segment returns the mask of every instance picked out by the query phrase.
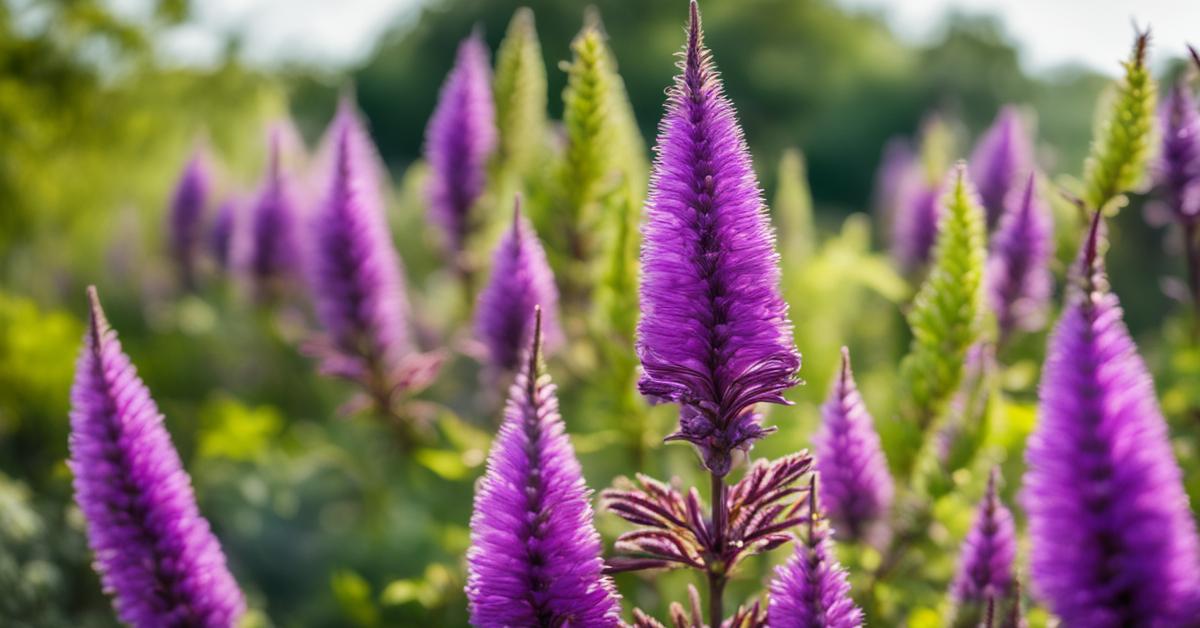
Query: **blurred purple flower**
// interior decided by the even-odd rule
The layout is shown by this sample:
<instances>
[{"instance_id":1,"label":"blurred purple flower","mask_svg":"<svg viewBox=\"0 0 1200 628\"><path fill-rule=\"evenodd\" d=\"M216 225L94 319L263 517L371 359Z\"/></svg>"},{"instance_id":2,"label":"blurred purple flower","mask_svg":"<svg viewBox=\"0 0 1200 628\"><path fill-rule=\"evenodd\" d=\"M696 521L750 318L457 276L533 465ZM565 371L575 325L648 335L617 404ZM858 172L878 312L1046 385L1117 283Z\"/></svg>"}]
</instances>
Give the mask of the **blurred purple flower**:
<instances>
[{"instance_id":1,"label":"blurred purple flower","mask_svg":"<svg viewBox=\"0 0 1200 628\"><path fill-rule=\"evenodd\" d=\"M729 472L734 449L746 450L766 433L752 407L759 402L786 403L781 392L796 384L801 359L794 346L786 305L779 292L780 271L773 236L743 135L704 42L695 2L680 74L669 91L667 111L661 123L643 230L641 299L643 314L638 326L637 351L644 369L638 388L651 399L681 404L680 429L668 438L690 441L700 449L706 467L719 477Z\"/></svg>"},{"instance_id":2,"label":"blurred purple flower","mask_svg":"<svg viewBox=\"0 0 1200 628\"><path fill-rule=\"evenodd\" d=\"M1017 547L1016 533L1012 514L1000 500L998 494L998 469L992 470L984 497L980 504L972 527L962 545L957 575L952 586L951 594L957 608L956 625L975 627L989 603L996 605L993 611L1001 611L1015 601L1014 565Z\"/></svg>"},{"instance_id":3,"label":"blurred purple flower","mask_svg":"<svg viewBox=\"0 0 1200 628\"><path fill-rule=\"evenodd\" d=\"M1033 152L1031 144L1016 107L1009 105L1001 109L992 125L980 139L969 160L971 178L975 183L982 203L986 211L988 229L994 228L1010 203L1010 197L1016 194L1021 182L1033 171Z\"/></svg>"},{"instance_id":4,"label":"blurred purple flower","mask_svg":"<svg viewBox=\"0 0 1200 628\"><path fill-rule=\"evenodd\" d=\"M1200 109L1187 84L1181 80L1172 87L1160 110L1160 130L1162 137L1162 146L1154 172L1156 183L1162 188L1170 214L1181 223L1194 225L1200 217Z\"/></svg>"},{"instance_id":5,"label":"blurred purple flower","mask_svg":"<svg viewBox=\"0 0 1200 628\"><path fill-rule=\"evenodd\" d=\"M936 239L943 192L941 185L928 183L918 164L914 169L899 182L891 222L891 250L894 258L905 272L911 273L924 266L930 259Z\"/></svg>"},{"instance_id":6,"label":"blurred purple flower","mask_svg":"<svg viewBox=\"0 0 1200 628\"><path fill-rule=\"evenodd\" d=\"M810 486L807 533L803 539L797 539L795 552L787 563L776 568L776 575L770 585L768 624L774 628L810 628L817 626L832 628L855 628L863 625L862 612L850 597L850 587L846 573L835 557L829 527L822 517L818 501L814 475Z\"/></svg>"},{"instance_id":7,"label":"blurred purple flower","mask_svg":"<svg viewBox=\"0 0 1200 628\"><path fill-rule=\"evenodd\" d=\"M295 183L284 164L286 135L282 128L276 127L270 132L268 166L250 213L249 236L246 265L248 271L260 289L272 290L274 284L297 275L300 270L301 254L300 235L301 208Z\"/></svg>"},{"instance_id":8,"label":"blurred purple flower","mask_svg":"<svg viewBox=\"0 0 1200 628\"><path fill-rule=\"evenodd\" d=\"M465 239L475 226L472 208L485 189L487 175L486 165L497 144L494 104L491 89L491 73L487 49L480 33L476 31L459 45L454 67L442 86L436 108L428 124L425 142L426 159L430 168L428 195L431 220L443 229L449 250L457 255L462 249Z\"/></svg>"},{"instance_id":9,"label":"blurred purple flower","mask_svg":"<svg viewBox=\"0 0 1200 628\"><path fill-rule=\"evenodd\" d=\"M235 625L246 608L242 594L228 569L219 542L198 510L191 485L157 407L105 318L94 287L88 289L91 312L90 324L78 362L71 398L70 468L73 474L76 500L87 522L87 535L105 591L113 597L119 620L135 627L194 626L225 628Z\"/></svg>"},{"instance_id":10,"label":"blurred purple flower","mask_svg":"<svg viewBox=\"0 0 1200 628\"><path fill-rule=\"evenodd\" d=\"M196 268L201 246L204 224L213 186L212 166L207 150L202 146L195 150L184 168L177 183L171 200L168 224L170 246L180 279L186 288L194 287Z\"/></svg>"},{"instance_id":11,"label":"blurred purple flower","mask_svg":"<svg viewBox=\"0 0 1200 628\"><path fill-rule=\"evenodd\" d=\"M821 500L840 538L857 540L878 537L874 529L886 516L893 499L893 483L874 423L864 404L853 377L848 348L842 347L842 367L822 410L822 423L814 439L816 466L821 478Z\"/></svg>"},{"instance_id":12,"label":"blurred purple flower","mask_svg":"<svg viewBox=\"0 0 1200 628\"><path fill-rule=\"evenodd\" d=\"M985 275L988 295L997 320L1001 343L1015 331L1035 331L1045 324L1046 313L1053 291L1053 278L1048 266L1053 252L1053 217L1037 195L1035 174L1031 172L1020 197L1011 196L993 239Z\"/></svg>"},{"instance_id":13,"label":"blurred purple flower","mask_svg":"<svg viewBox=\"0 0 1200 628\"><path fill-rule=\"evenodd\" d=\"M328 373L354 379L363 384L380 410L391 411L396 394L428 383L424 360L414 352L408 329L410 314L402 263L391 240L379 178L375 175L370 139L350 101L343 100L329 130L333 154L325 180L327 187L313 220L310 277L317 312L331 345L325 352L323 369ZM422 381L414 381L412 375L423 372Z\"/></svg>"},{"instance_id":14,"label":"blurred purple flower","mask_svg":"<svg viewBox=\"0 0 1200 628\"><path fill-rule=\"evenodd\" d=\"M903 186L918 166L918 157L909 138L897 137L888 140L884 147L879 166L876 171L873 195L873 206L886 228L890 227L897 212L896 207Z\"/></svg>"},{"instance_id":15,"label":"blurred purple flower","mask_svg":"<svg viewBox=\"0 0 1200 628\"><path fill-rule=\"evenodd\" d=\"M236 234L240 200L232 196L222 202L218 207L209 235L209 244L211 255L221 269L228 269L231 265L234 239Z\"/></svg>"},{"instance_id":16,"label":"blurred purple flower","mask_svg":"<svg viewBox=\"0 0 1200 628\"><path fill-rule=\"evenodd\" d=\"M476 334L486 347L489 367L500 372L516 370L521 352L529 343L529 334L532 330L532 314L535 307L540 306L543 313L543 350L549 354L562 343L562 334L557 318L558 292L542 246L533 228L520 212L520 200L514 203L512 226L502 237L494 255L491 276L480 294L476 310Z\"/></svg>"},{"instance_id":17,"label":"blurred purple flower","mask_svg":"<svg viewBox=\"0 0 1200 628\"><path fill-rule=\"evenodd\" d=\"M467 554L468 576L466 589L473 626L621 626L619 596L609 577L603 575L602 544L594 526L589 494L559 411L554 386L541 367L541 312L536 310L532 337L521 368L510 390L504 421L491 449L486 474L478 486L471 523L471 547Z\"/></svg>"},{"instance_id":18,"label":"blurred purple flower","mask_svg":"<svg viewBox=\"0 0 1200 628\"><path fill-rule=\"evenodd\" d=\"M1023 502L1029 517L1033 590L1069 626L1183 626L1181 614L1200 592L1200 550L1179 467L1173 456L1166 424L1155 397L1153 382L1125 326L1117 297L1110 292L1099 248L1101 217L1097 215L1085 240L1063 312L1050 339L1039 392L1039 417L1026 449L1027 466Z\"/></svg>"}]
</instances>

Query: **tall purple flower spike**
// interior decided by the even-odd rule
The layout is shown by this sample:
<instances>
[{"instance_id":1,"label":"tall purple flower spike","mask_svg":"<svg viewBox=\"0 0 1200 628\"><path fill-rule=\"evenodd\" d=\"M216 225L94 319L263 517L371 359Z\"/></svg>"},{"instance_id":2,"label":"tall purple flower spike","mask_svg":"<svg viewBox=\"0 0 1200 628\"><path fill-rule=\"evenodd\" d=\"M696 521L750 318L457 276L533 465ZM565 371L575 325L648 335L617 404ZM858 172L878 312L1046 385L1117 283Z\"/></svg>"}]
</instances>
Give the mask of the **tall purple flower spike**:
<instances>
[{"instance_id":1,"label":"tall purple flower spike","mask_svg":"<svg viewBox=\"0 0 1200 628\"><path fill-rule=\"evenodd\" d=\"M1050 339L1040 387L1039 419L1027 445L1023 504L1028 514L1034 591L1068 626L1180 626L1182 611L1200 594L1200 550L1179 467L1172 453L1165 422L1154 394L1153 382L1123 322L1118 298L1110 292L1098 245L1102 219L1096 215L1084 243L1063 312Z\"/></svg>"},{"instance_id":2,"label":"tall purple flower spike","mask_svg":"<svg viewBox=\"0 0 1200 628\"><path fill-rule=\"evenodd\" d=\"M891 250L893 256L905 272L913 272L928 263L936 240L943 190L941 185L928 183L918 164L914 164L913 169L898 185L891 223Z\"/></svg>"},{"instance_id":3,"label":"tall purple flower spike","mask_svg":"<svg viewBox=\"0 0 1200 628\"><path fill-rule=\"evenodd\" d=\"M970 158L970 177L975 183L982 203L986 211L988 229L995 227L1011 201L1010 197L1016 194L1021 183L1033 168L1032 146L1017 110L1014 106L1006 106L1001 109L992 125L980 139Z\"/></svg>"},{"instance_id":4,"label":"tall purple flower spike","mask_svg":"<svg viewBox=\"0 0 1200 628\"><path fill-rule=\"evenodd\" d=\"M219 205L209 233L209 247L211 255L221 269L228 269L231 265L234 240L237 227L239 207L239 200L234 197L229 197Z\"/></svg>"},{"instance_id":5,"label":"tall purple flower spike","mask_svg":"<svg viewBox=\"0 0 1200 628\"><path fill-rule=\"evenodd\" d=\"M889 140L884 147L880 162L875 177L873 205L885 225L890 225L896 213L896 206L900 191L917 166L918 157L911 143L907 138L897 137Z\"/></svg>"},{"instance_id":6,"label":"tall purple flower spike","mask_svg":"<svg viewBox=\"0 0 1200 628\"><path fill-rule=\"evenodd\" d=\"M810 628L816 626L831 628L855 628L863 625L862 612L850 597L850 587L846 573L836 559L828 525L823 519L818 503L814 474L811 481L807 536L797 540L795 553L785 564L776 568L776 576L770 586L768 613L768 625L774 628Z\"/></svg>"},{"instance_id":7,"label":"tall purple flower spike","mask_svg":"<svg viewBox=\"0 0 1200 628\"><path fill-rule=\"evenodd\" d=\"M893 499L893 483L874 423L858 391L851 368L849 350L842 347L842 364L829 396L822 408L822 423L814 439L816 467L821 477L821 500L834 527L844 538L876 540L880 531L877 527L886 516Z\"/></svg>"},{"instance_id":8,"label":"tall purple flower spike","mask_svg":"<svg viewBox=\"0 0 1200 628\"><path fill-rule=\"evenodd\" d=\"M589 494L559 411L554 385L541 368L541 310L535 309L531 343L510 391L504 421L491 449L486 473L478 486L471 523L471 547L467 553L468 567L467 592L471 623L478 627L526 626L620 626L619 597L610 579L603 574L602 545L594 526Z\"/></svg>"},{"instance_id":9,"label":"tall purple flower spike","mask_svg":"<svg viewBox=\"0 0 1200 628\"><path fill-rule=\"evenodd\" d=\"M427 126L425 149L430 175L427 193L431 220L443 229L449 250L456 254L461 251L465 238L474 227L472 208L485 189L487 163L497 144L494 104L491 89L491 73L487 49L480 33L476 31L459 45L455 65L442 86L436 108Z\"/></svg>"},{"instance_id":10,"label":"tall purple flower spike","mask_svg":"<svg viewBox=\"0 0 1200 628\"><path fill-rule=\"evenodd\" d=\"M1200 220L1200 109L1186 82L1180 81L1173 86L1160 110L1160 128L1162 136L1162 147L1154 172L1156 183L1163 189L1167 206L1175 220L1185 224L1194 224Z\"/></svg>"},{"instance_id":11,"label":"tall purple flower spike","mask_svg":"<svg viewBox=\"0 0 1200 628\"><path fill-rule=\"evenodd\" d=\"M984 497L980 504L972 527L961 548L958 571L951 589L952 598L959 608L960 622L970 616L972 620L955 625L978 626L977 619L990 602L1002 611L1007 605L1014 603L1015 585L1013 568L1017 549L1016 533L1012 514L998 497L998 469L992 470Z\"/></svg>"},{"instance_id":12,"label":"tall purple flower spike","mask_svg":"<svg viewBox=\"0 0 1200 628\"><path fill-rule=\"evenodd\" d=\"M163 418L106 320L94 287L88 288L92 318L77 365L71 396L70 465L77 502L87 522L87 535L105 591L112 596L119 620L135 627L194 626L227 628L235 624L245 610L244 598L228 569L220 545L197 508L190 480L163 424Z\"/></svg>"},{"instance_id":13,"label":"tall purple flower spike","mask_svg":"<svg viewBox=\"0 0 1200 628\"><path fill-rule=\"evenodd\" d=\"M545 253L534 229L520 212L519 198L514 204L512 227L502 237L494 255L491 275L479 298L476 311L476 334L486 347L489 367L499 372L515 371L524 348L528 346L532 325L532 314L535 307L541 306L543 314L543 350L550 353L562 343L562 334L557 318L558 292Z\"/></svg>"},{"instance_id":14,"label":"tall purple flower spike","mask_svg":"<svg viewBox=\"0 0 1200 628\"><path fill-rule=\"evenodd\" d=\"M268 167L250 213L250 234L246 265L251 277L262 287L267 287L284 279L295 276L300 270L300 202L291 173L286 171L284 164L284 130L275 127L270 134L269 145Z\"/></svg>"},{"instance_id":15,"label":"tall purple flower spike","mask_svg":"<svg viewBox=\"0 0 1200 628\"><path fill-rule=\"evenodd\" d=\"M331 346L324 353L323 371L362 382L380 410L391 410L395 394L428 382L424 377L432 375L420 364L425 360L413 350L408 328L410 317L403 266L393 244L387 223L380 181L375 170L369 137L350 101L343 101L329 131L332 152L323 200L313 220L310 276L316 309ZM412 380L414 374L425 373L419 383Z\"/></svg>"},{"instance_id":16,"label":"tall purple flower spike","mask_svg":"<svg viewBox=\"0 0 1200 628\"><path fill-rule=\"evenodd\" d=\"M699 448L707 468L720 477L729 471L734 450L745 450L767 433L753 409L758 402L787 403L781 393L797 383L800 356L793 344L791 325L779 289L780 273L774 239L741 130L703 41L697 3L692 2L688 41L660 128L646 212L642 250L641 318L638 327L637 351L644 369L638 389L653 400L680 403L680 429L667 438L690 441Z\"/></svg>"},{"instance_id":17,"label":"tall purple flower spike","mask_svg":"<svg viewBox=\"0 0 1200 628\"><path fill-rule=\"evenodd\" d=\"M176 185L170 205L168 227L171 250L182 284L189 288L194 285L197 259L201 251L204 224L212 190L212 168L205 148L197 148L185 166Z\"/></svg>"},{"instance_id":18,"label":"tall purple flower spike","mask_svg":"<svg viewBox=\"0 0 1200 628\"><path fill-rule=\"evenodd\" d=\"M1031 172L1020 197L1009 197L1008 206L1000 220L989 255L985 276L988 298L996 316L1001 342L1015 331L1034 331L1043 327L1053 290L1053 278L1048 266L1053 250L1053 217L1036 193L1036 174Z\"/></svg>"}]
</instances>

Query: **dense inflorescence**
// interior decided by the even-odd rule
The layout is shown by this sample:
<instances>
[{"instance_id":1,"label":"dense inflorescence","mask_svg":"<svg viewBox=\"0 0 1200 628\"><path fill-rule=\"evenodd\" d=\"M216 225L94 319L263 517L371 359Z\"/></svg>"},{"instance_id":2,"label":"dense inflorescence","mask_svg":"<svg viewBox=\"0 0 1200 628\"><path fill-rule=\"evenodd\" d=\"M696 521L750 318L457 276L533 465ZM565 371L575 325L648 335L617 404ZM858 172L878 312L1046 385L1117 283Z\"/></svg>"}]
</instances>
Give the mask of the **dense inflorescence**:
<instances>
[{"instance_id":1,"label":"dense inflorescence","mask_svg":"<svg viewBox=\"0 0 1200 628\"><path fill-rule=\"evenodd\" d=\"M1119 302L1109 288L1100 248L1102 219L1097 212L1082 248L1063 312L1050 338L1040 386L1038 421L1026 449L1027 466L1023 502L1029 517L1033 590L1067 626L1181 626L1182 614L1200 592L1200 551L1179 468L1172 453L1165 422L1154 394L1153 382L1123 322Z\"/></svg>"},{"instance_id":2,"label":"dense inflorescence","mask_svg":"<svg viewBox=\"0 0 1200 628\"><path fill-rule=\"evenodd\" d=\"M243 596L229 571L219 543L197 507L190 480L164 426L163 418L105 317L94 288L89 288L91 319L78 362L71 397L70 469L74 475L75 498L87 523L87 535L105 591L111 595L119 620L139 628L157 628L163 626L194 626L226 628L235 624L246 608Z\"/></svg>"},{"instance_id":3,"label":"dense inflorescence","mask_svg":"<svg viewBox=\"0 0 1200 628\"><path fill-rule=\"evenodd\" d=\"M1043 327L1053 292L1053 278L1049 266L1053 250L1053 218L1038 196L1036 175L1030 173L1019 197L1009 197L1008 206L1002 214L990 249L985 276L987 293L992 311L995 315L1000 338L1002 342L1018 331L1034 331Z\"/></svg>"},{"instance_id":4,"label":"dense inflorescence","mask_svg":"<svg viewBox=\"0 0 1200 628\"><path fill-rule=\"evenodd\" d=\"M537 312L530 344L509 394L504 421L490 453L487 472L478 487L471 523L471 548L467 555L469 575L466 587L472 625L485 627L516 626L620 626L619 597L610 579L602 574L601 543L593 524L588 490L559 412L554 386L541 367L541 313Z\"/></svg>"},{"instance_id":5,"label":"dense inflorescence","mask_svg":"<svg viewBox=\"0 0 1200 628\"><path fill-rule=\"evenodd\" d=\"M644 370L638 388L649 398L680 403L680 429L669 438L689 441L699 448L707 468L720 476L729 472L734 450L745 450L767 433L752 407L759 402L786 403L781 393L797 383L800 356L794 348L786 304L779 293L778 254L743 136L704 43L698 11L693 1L688 41L660 128L643 232L641 298L643 315L638 327L637 349Z\"/></svg>"}]
</instances>

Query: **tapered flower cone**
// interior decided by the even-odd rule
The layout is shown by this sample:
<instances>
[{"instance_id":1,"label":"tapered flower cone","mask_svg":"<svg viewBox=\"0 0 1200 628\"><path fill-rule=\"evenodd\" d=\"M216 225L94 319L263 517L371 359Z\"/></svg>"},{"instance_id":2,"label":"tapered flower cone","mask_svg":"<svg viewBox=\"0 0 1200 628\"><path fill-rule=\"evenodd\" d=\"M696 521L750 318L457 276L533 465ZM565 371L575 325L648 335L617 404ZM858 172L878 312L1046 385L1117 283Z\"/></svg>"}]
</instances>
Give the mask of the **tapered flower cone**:
<instances>
[{"instance_id":1,"label":"tapered flower cone","mask_svg":"<svg viewBox=\"0 0 1200 628\"><path fill-rule=\"evenodd\" d=\"M144 628L168 626L199 626L217 628L233 627L246 608L243 596L229 571L219 543L197 507L190 480L164 426L163 418L107 321L94 288L88 288L92 316L78 361L71 396L70 468L74 476L75 497L87 523L87 536L105 592L112 596L118 618L129 625Z\"/></svg>"}]
</instances>

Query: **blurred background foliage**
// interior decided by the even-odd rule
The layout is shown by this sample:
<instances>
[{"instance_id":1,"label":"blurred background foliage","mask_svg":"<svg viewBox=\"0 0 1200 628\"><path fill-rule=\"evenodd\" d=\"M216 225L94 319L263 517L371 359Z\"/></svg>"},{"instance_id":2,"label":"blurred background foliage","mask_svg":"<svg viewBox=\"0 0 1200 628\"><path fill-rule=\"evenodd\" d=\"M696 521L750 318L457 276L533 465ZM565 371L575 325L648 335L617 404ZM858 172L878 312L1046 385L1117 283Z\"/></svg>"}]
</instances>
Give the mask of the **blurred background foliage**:
<instances>
[{"instance_id":1,"label":"blurred background foliage","mask_svg":"<svg viewBox=\"0 0 1200 628\"><path fill-rule=\"evenodd\" d=\"M518 3L505 0L432 0L413 21L388 33L365 63L346 70L296 66L268 71L244 65L233 43L214 67L175 66L156 54L155 35L190 18L187 0L158 0L150 20L125 19L102 0L0 1L0 592L0 624L14 626L107 626L115 621L92 571L65 464L68 390L84 321L83 286L96 283L128 352L153 392L252 608L249 625L464 625L463 562L474 480L480 475L498 413L498 391L482 391L476 362L460 354L424 398L438 436L428 447L405 453L379 421L337 414L349 390L319 377L296 347L312 320L303 302L270 310L256 306L237 282L212 278L198 293L185 294L176 286L165 249L164 210L175 178L195 142L203 141L220 157L222 195L246 194L262 170L267 122L291 114L311 146L333 112L339 92L352 89L395 181L390 216L424 332L456 350L466 345L461 325L471 311L444 269L434 233L425 225L420 156L424 127L459 40L478 24L494 52ZM924 47L902 43L877 16L848 12L828 0L705 0L706 35L745 128L762 181L781 225L785 284L808 385L793 391L797 406L769 411L779 430L755 454L775 457L807 446L843 344L851 346L861 387L886 439L893 408L896 366L908 340L902 314L914 287L891 269L870 204L874 173L887 138L914 134L926 112L937 111L953 122L959 157L1005 102L1016 102L1036 114L1039 163L1050 175L1079 174L1090 136L1095 102L1110 78L1070 67L1031 77L993 18L950 14L939 39ZM880 559L869 548L842 548L858 597L877 625L937 626L956 553L991 463L1003 462L1009 504L1019 483L1021 446L1034 421L1035 387L1044 334L1009 348L999 388L980 413L977 455L941 478L949 487L935 505L935 520L914 550L923 562L920 572L875 583L867 575ZM1179 306L1164 296L1159 278L1179 274L1172 242L1143 221L1137 199L1116 221L1111 268L1132 329L1157 376L1194 502L1200 498L1200 351ZM564 415L593 490L636 471L693 482L697 468L689 448L659 444L675 419L670 409L598 398L602 355L629 355L630 347L577 342L549 366L561 387ZM652 139L682 37L683 3L634 0L595 0L641 133ZM544 57L551 120L560 120L570 42L583 24L584 2L530 0ZM660 616L694 576L673 573L619 578L626 600ZM752 560L727 595L744 600L759 591L773 558ZM1069 208L1061 212L1059 278L1069 258L1076 226ZM625 526L603 513L596 523L609 541ZM536 181L528 192L534 213L547 206ZM490 210L507 216L507 203L494 199ZM1033 610L1032 624L1045 624L1046 614ZM1178 68L1158 60L1165 76Z\"/></svg>"}]
</instances>

